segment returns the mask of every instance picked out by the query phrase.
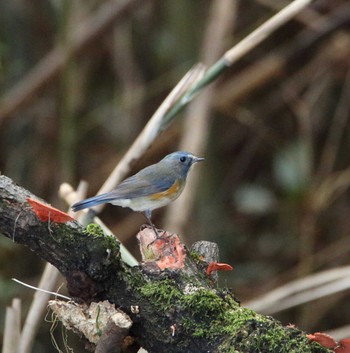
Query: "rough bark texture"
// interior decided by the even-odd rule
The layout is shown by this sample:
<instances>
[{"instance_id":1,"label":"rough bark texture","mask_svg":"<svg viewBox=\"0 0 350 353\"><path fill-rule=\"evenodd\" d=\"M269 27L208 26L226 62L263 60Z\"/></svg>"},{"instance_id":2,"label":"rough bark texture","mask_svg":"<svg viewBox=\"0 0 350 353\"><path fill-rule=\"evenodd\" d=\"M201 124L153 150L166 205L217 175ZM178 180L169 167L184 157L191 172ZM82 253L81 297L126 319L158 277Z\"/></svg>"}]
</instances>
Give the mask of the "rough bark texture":
<instances>
[{"instance_id":1,"label":"rough bark texture","mask_svg":"<svg viewBox=\"0 0 350 353\"><path fill-rule=\"evenodd\" d=\"M0 176L0 234L28 247L40 257L48 261L58 268L67 279L67 285L71 296L78 300L86 302L109 300L130 316L134 323L130 331L138 343L151 353L165 352L212 352L229 353L268 352L286 352L321 353L330 351L309 340L304 333L293 327L284 327L272 318L260 315L248 309L240 307L230 291L217 289L215 281L203 272L203 264L199 255L195 253L187 254L185 268L161 271L150 265L131 268L121 261L118 242L111 236L101 236L97 232L89 233L76 221L63 224L40 221L26 201L27 197L35 198L32 194L16 185L8 177Z\"/></svg>"}]
</instances>

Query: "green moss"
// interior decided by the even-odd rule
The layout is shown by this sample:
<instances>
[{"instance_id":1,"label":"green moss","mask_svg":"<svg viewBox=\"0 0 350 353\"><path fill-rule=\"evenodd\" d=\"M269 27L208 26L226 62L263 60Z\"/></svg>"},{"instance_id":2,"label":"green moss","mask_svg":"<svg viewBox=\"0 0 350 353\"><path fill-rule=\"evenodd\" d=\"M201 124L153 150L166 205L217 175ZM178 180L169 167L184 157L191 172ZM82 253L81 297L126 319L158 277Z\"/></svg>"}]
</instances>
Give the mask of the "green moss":
<instances>
[{"instance_id":1,"label":"green moss","mask_svg":"<svg viewBox=\"0 0 350 353\"><path fill-rule=\"evenodd\" d=\"M224 352L229 353L242 353L236 350L237 349L230 347L232 348L229 348Z\"/></svg>"},{"instance_id":2,"label":"green moss","mask_svg":"<svg viewBox=\"0 0 350 353\"><path fill-rule=\"evenodd\" d=\"M200 289L191 294L184 295L182 300L182 304L185 310L189 311L196 315L200 314L207 317L214 315L222 315L224 311L226 306L223 300L220 298L212 291L204 289Z\"/></svg>"},{"instance_id":3,"label":"green moss","mask_svg":"<svg viewBox=\"0 0 350 353\"><path fill-rule=\"evenodd\" d=\"M159 305L161 310L168 310L176 301L180 299L181 293L177 287L176 283L172 280L168 279L164 279L160 281L149 282L144 285L140 289L141 294L151 300L158 305Z\"/></svg>"},{"instance_id":4,"label":"green moss","mask_svg":"<svg viewBox=\"0 0 350 353\"><path fill-rule=\"evenodd\" d=\"M120 244L113 235L105 235L104 231L103 230L98 224L92 223L88 225L87 226L83 232L85 234L94 238L96 238L101 241L96 243L92 244L100 246L100 245L102 241L102 245L101 248L108 249L113 253L119 252Z\"/></svg>"},{"instance_id":5,"label":"green moss","mask_svg":"<svg viewBox=\"0 0 350 353\"><path fill-rule=\"evenodd\" d=\"M84 231L84 234L86 234L97 237L104 237L105 235L103 230L99 225L94 223L91 223L87 225Z\"/></svg>"},{"instance_id":6,"label":"green moss","mask_svg":"<svg viewBox=\"0 0 350 353\"><path fill-rule=\"evenodd\" d=\"M305 333L295 328L288 328L281 326L281 324L271 318L256 314L255 314L253 319L248 320L241 325L238 331L236 330L233 336L231 334L232 340L226 341L217 351L226 351L229 349L233 348L241 352L258 353L262 352L295 353L317 353L315 352L323 353L330 352L330 351L320 346L318 347L308 340ZM239 314L236 312L235 316Z\"/></svg>"},{"instance_id":7,"label":"green moss","mask_svg":"<svg viewBox=\"0 0 350 353\"><path fill-rule=\"evenodd\" d=\"M126 266L128 267L124 269L124 272L123 272L126 277L126 283L128 283L133 290L138 290L142 285L145 281L143 274L141 273L137 267L133 268L128 266L123 263L124 266Z\"/></svg>"},{"instance_id":8,"label":"green moss","mask_svg":"<svg viewBox=\"0 0 350 353\"><path fill-rule=\"evenodd\" d=\"M49 243L53 241L60 245L63 249L79 249L81 244L81 235L80 230L73 230L69 227L64 224L51 224L50 227L55 229L53 231L47 232L45 236L49 239L42 238L45 243ZM48 227L48 224L42 223L41 227Z\"/></svg>"},{"instance_id":9,"label":"green moss","mask_svg":"<svg viewBox=\"0 0 350 353\"><path fill-rule=\"evenodd\" d=\"M192 250L189 254L193 261L198 264L203 262L203 256L197 252Z\"/></svg>"},{"instance_id":10,"label":"green moss","mask_svg":"<svg viewBox=\"0 0 350 353\"><path fill-rule=\"evenodd\" d=\"M113 250L118 250L118 253L120 248L120 243L114 236L110 235L106 235L103 239L103 241L105 248Z\"/></svg>"},{"instance_id":11,"label":"green moss","mask_svg":"<svg viewBox=\"0 0 350 353\"><path fill-rule=\"evenodd\" d=\"M196 290L192 293L183 296L180 302L184 311L189 313L191 317L186 318L182 324L186 332L195 337L211 339L218 336L222 336L224 332L223 329L227 320L226 316L229 311L234 312L234 307L239 308L238 304L231 297L225 298L218 296L215 290L210 290L202 288ZM215 320L211 320L214 316Z\"/></svg>"},{"instance_id":12,"label":"green moss","mask_svg":"<svg viewBox=\"0 0 350 353\"><path fill-rule=\"evenodd\" d=\"M257 320L261 319L261 322L264 322L264 318L259 316L253 311L249 309L240 307L231 308L224 312L223 319L225 324L222 328L222 332L230 335L234 335L238 333L245 324L251 320Z\"/></svg>"},{"instance_id":13,"label":"green moss","mask_svg":"<svg viewBox=\"0 0 350 353\"><path fill-rule=\"evenodd\" d=\"M234 301L231 297L223 298L217 295L215 290L200 288L194 288L193 292L183 295L173 280L166 279L159 281L146 283L140 290L142 295L159 305L160 310L168 310L172 307L176 306L189 315L183 319L182 326L185 331L195 337L202 338L211 338L228 333L237 332L245 321L251 319L254 312L246 309L246 315L241 315L239 320L235 322L228 320L238 315L232 315L237 309L241 310L238 303ZM215 317L215 322L211 319Z\"/></svg>"},{"instance_id":14,"label":"green moss","mask_svg":"<svg viewBox=\"0 0 350 353\"><path fill-rule=\"evenodd\" d=\"M247 308L242 308L229 293L224 294L212 289L194 287L185 294L179 289L175 281L168 278L159 281L149 282L142 286L140 290L142 295L159 306L159 310L163 310L169 312L181 311L184 315L179 327L187 334L200 339L223 342L216 352L243 353L241 352L258 353L264 352L269 353L325 353L330 351L308 340L306 334L295 328L283 327L280 323L269 317L261 315Z\"/></svg>"}]
</instances>

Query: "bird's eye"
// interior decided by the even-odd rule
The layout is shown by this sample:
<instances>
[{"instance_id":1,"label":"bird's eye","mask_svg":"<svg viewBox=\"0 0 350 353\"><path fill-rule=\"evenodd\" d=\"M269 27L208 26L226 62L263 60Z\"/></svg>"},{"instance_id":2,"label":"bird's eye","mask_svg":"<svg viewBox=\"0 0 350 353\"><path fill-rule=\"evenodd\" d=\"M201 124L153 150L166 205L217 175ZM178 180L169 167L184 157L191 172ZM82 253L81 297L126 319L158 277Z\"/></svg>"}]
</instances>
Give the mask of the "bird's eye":
<instances>
[{"instance_id":1,"label":"bird's eye","mask_svg":"<svg viewBox=\"0 0 350 353\"><path fill-rule=\"evenodd\" d=\"M186 161L186 157L181 157L180 160L181 162L185 162Z\"/></svg>"}]
</instances>

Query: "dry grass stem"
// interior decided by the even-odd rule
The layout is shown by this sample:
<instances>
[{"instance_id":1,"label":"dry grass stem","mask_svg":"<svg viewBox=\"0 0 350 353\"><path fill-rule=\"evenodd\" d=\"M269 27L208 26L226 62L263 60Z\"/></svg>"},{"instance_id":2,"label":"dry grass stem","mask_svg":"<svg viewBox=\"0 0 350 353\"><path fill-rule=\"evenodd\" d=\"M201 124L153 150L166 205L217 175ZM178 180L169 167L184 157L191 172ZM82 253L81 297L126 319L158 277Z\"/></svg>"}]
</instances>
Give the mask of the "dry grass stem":
<instances>
[{"instance_id":1,"label":"dry grass stem","mask_svg":"<svg viewBox=\"0 0 350 353\"><path fill-rule=\"evenodd\" d=\"M4 335L3 340L2 353L11 353L18 352L23 353L18 350L18 346L20 337L21 317L21 300L17 298L13 298L11 307L6 308L5 324Z\"/></svg>"},{"instance_id":2,"label":"dry grass stem","mask_svg":"<svg viewBox=\"0 0 350 353\"><path fill-rule=\"evenodd\" d=\"M268 314L273 314L323 297L346 290L350 288L350 265L321 272L287 283L280 287L275 289L264 295L251 301L243 303L243 306L248 307L261 313Z\"/></svg>"},{"instance_id":3,"label":"dry grass stem","mask_svg":"<svg viewBox=\"0 0 350 353\"><path fill-rule=\"evenodd\" d=\"M310 8L306 8L301 12L299 12L296 16L296 20L303 24L304 26L314 30L316 31L320 30L316 27L315 28L315 23L319 21L322 16L316 11ZM257 0L258 2L266 7L273 9L274 11L278 11L280 10L287 5L288 5L288 1L285 1L287 0L277 2L274 0Z\"/></svg>"},{"instance_id":4,"label":"dry grass stem","mask_svg":"<svg viewBox=\"0 0 350 353\"><path fill-rule=\"evenodd\" d=\"M287 6L255 30L236 45L231 49L225 53L224 58L228 63L230 65L231 65L259 44L270 35L280 27L286 23L312 2L314 0L294 0L291 4Z\"/></svg>"}]
</instances>

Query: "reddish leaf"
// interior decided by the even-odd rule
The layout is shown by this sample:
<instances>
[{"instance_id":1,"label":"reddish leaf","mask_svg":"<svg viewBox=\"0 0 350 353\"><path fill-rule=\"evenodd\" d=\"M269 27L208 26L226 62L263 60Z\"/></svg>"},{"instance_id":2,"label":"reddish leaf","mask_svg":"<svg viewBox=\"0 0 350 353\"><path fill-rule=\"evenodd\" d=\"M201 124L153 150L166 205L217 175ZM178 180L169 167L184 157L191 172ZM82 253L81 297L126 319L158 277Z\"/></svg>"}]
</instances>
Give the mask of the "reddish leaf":
<instances>
[{"instance_id":1,"label":"reddish leaf","mask_svg":"<svg viewBox=\"0 0 350 353\"><path fill-rule=\"evenodd\" d=\"M314 341L326 348L335 348L337 345L336 341L330 336L324 333L318 332L317 332L313 334L308 334L307 337L312 341Z\"/></svg>"},{"instance_id":2,"label":"reddish leaf","mask_svg":"<svg viewBox=\"0 0 350 353\"><path fill-rule=\"evenodd\" d=\"M63 212L57 209L33 199L29 198L27 198L28 203L29 203L36 214L41 221L46 222L48 221L56 223L64 223L69 221L73 221L74 219L66 213Z\"/></svg>"},{"instance_id":3,"label":"reddish leaf","mask_svg":"<svg viewBox=\"0 0 350 353\"><path fill-rule=\"evenodd\" d=\"M208 266L207 271L206 269L206 273L208 276L212 273L210 272L222 270L223 271L228 271L233 270L233 267L230 265L223 263L211 262Z\"/></svg>"},{"instance_id":4,"label":"reddish leaf","mask_svg":"<svg viewBox=\"0 0 350 353\"><path fill-rule=\"evenodd\" d=\"M337 346L334 350L335 353L350 353L350 339L348 338L346 339L344 339L339 342L339 346Z\"/></svg>"}]
</instances>

